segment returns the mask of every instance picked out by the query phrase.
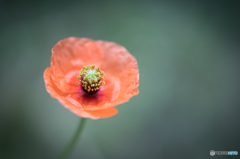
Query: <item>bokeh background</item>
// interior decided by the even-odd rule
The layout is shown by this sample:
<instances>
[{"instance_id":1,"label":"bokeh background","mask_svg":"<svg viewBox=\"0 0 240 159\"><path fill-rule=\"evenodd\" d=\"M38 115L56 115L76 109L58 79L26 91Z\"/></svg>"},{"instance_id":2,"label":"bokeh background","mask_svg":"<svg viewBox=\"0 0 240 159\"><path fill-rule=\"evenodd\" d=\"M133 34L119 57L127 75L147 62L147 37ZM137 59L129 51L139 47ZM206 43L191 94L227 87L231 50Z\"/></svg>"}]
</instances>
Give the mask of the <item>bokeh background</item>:
<instances>
[{"instance_id":1,"label":"bokeh background","mask_svg":"<svg viewBox=\"0 0 240 159\"><path fill-rule=\"evenodd\" d=\"M124 0L120 1L70 1L52 0L26 1L0 0L0 7L0 100L0 159L52 159L56 158L76 130L80 118L66 109L46 92L43 77L43 71L50 65L51 49L59 40L72 36L90 38L96 40L112 41L124 46L135 56L138 62L140 74L139 95L134 97L128 102L118 106L119 113L111 118L96 120L89 119L80 140L70 158L75 159L174 159L178 158L201 159L210 158L210 150L221 151L240 151L240 115L240 101L240 74L239 70L240 62L240 6L238 1L218 0L181 1L175 0L151 1L153 0L139 1ZM221 158L236 158L240 156L221 156Z\"/></svg>"}]
</instances>

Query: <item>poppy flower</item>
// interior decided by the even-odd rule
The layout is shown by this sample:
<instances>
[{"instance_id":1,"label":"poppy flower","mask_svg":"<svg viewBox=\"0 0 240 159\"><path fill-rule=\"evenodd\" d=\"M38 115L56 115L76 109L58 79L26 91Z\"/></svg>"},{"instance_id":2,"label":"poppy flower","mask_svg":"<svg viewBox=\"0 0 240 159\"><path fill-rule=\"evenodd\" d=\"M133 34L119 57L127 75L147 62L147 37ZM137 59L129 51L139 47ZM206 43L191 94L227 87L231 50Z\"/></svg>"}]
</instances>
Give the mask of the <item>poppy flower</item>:
<instances>
[{"instance_id":1,"label":"poppy flower","mask_svg":"<svg viewBox=\"0 0 240 159\"><path fill-rule=\"evenodd\" d=\"M128 101L132 97L139 93L138 87L139 83L139 74L137 62L136 60L124 47L112 42L102 41L96 41L85 38L70 37L58 42L52 49L52 54L50 66L44 72L44 79L47 92L54 98L55 98L66 108L80 117L96 119L110 117L118 113L118 110L113 107Z\"/></svg>"}]
</instances>

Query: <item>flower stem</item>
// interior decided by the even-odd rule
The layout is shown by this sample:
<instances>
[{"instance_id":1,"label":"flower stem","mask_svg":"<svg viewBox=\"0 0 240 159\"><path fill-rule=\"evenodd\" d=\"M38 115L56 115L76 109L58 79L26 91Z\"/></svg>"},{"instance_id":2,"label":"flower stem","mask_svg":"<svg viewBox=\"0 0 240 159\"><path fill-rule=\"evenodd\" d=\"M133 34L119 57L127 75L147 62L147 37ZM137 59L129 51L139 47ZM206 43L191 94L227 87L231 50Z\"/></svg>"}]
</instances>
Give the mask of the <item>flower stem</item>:
<instances>
[{"instance_id":1,"label":"flower stem","mask_svg":"<svg viewBox=\"0 0 240 159\"><path fill-rule=\"evenodd\" d=\"M82 118L79 125L77 130L75 134L67 146L65 147L60 156L59 159L67 159L69 156L72 150L76 144L78 139L80 136L85 124L87 119L86 118Z\"/></svg>"}]
</instances>

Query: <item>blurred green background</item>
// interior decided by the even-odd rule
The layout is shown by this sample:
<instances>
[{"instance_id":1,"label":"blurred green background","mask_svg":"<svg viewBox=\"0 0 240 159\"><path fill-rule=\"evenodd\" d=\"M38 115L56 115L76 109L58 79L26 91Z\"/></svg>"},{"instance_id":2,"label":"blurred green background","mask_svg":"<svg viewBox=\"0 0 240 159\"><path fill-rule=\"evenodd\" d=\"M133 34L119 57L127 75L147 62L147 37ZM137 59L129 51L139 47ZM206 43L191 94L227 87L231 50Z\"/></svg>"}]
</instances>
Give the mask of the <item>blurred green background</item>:
<instances>
[{"instance_id":1,"label":"blurred green background","mask_svg":"<svg viewBox=\"0 0 240 159\"><path fill-rule=\"evenodd\" d=\"M217 0L187 1L168 0L156 1L69 1L44 0L38 1L24 1L0 0L0 69L1 73L0 84L0 159L55 159L76 130L80 118L66 109L46 92L43 77L43 71L50 65L51 49L59 40L72 36L90 38L96 40L112 41L124 46L135 56L138 62L140 74L139 95L134 97L128 102L118 106L119 113L111 118L95 120L88 120L80 141L71 155L71 159L175 159L179 158L200 159L210 158L209 150L222 151L240 151L240 130L239 126L240 118L239 114L240 110L240 75L239 71L240 61L240 6L238 1ZM221 158L236 158L240 156L221 156Z\"/></svg>"}]
</instances>

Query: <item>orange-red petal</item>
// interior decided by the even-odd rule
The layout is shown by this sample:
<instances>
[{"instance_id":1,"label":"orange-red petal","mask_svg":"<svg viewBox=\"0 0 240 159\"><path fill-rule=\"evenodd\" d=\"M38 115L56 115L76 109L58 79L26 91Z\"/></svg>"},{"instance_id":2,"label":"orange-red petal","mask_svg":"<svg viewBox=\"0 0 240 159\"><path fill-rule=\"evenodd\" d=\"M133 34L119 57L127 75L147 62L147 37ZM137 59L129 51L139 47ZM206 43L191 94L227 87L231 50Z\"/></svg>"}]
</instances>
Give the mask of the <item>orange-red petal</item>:
<instances>
[{"instance_id":1,"label":"orange-red petal","mask_svg":"<svg viewBox=\"0 0 240 159\"><path fill-rule=\"evenodd\" d=\"M103 56L104 56L99 47L93 40L85 38L81 38L72 37L65 39L58 42L52 49L51 66L52 70L51 71L53 80L58 87L62 90L64 91L65 87L61 85L61 84L65 82L65 75L72 71L78 71L84 66L90 64L101 65L102 63Z\"/></svg>"},{"instance_id":2,"label":"orange-red petal","mask_svg":"<svg viewBox=\"0 0 240 159\"><path fill-rule=\"evenodd\" d=\"M110 117L116 114L117 114L118 110L115 108L110 108L92 111L81 109L83 108L74 105L70 102L67 99L68 94L64 93L60 90L57 87L53 82L51 78L51 69L49 66L44 72L44 79L46 88L53 98L57 98L61 104L67 108L71 111L79 116L86 118L97 119L101 118L105 118Z\"/></svg>"},{"instance_id":3,"label":"orange-red petal","mask_svg":"<svg viewBox=\"0 0 240 159\"><path fill-rule=\"evenodd\" d=\"M72 108L70 109L72 112L80 116L87 118L97 119L102 118L107 118L117 114L118 112L119 111L115 108L111 107L109 108L98 110L91 111L89 110L84 110L84 114L82 111L83 110Z\"/></svg>"},{"instance_id":4,"label":"orange-red petal","mask_svg":"<svg viewBox=\"0 0 240 159\"><path fill-rule=\"evenodd\" d=\"M104 60L102 68L104 71L119 79L120 83L120 89L118 98L112 102L113 105L117 105L123 103L127 101L133 96L138 94L139 92L138 85L139 87L139 73L138 68L137 61L134 56L131 55L124 47L112 42L101 41L97 41L100 47L102 52L104 52Z\"/></svg>"}]
</instances>

